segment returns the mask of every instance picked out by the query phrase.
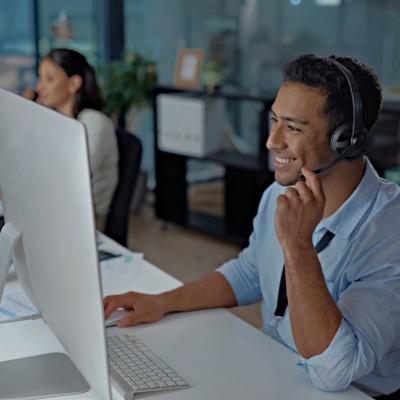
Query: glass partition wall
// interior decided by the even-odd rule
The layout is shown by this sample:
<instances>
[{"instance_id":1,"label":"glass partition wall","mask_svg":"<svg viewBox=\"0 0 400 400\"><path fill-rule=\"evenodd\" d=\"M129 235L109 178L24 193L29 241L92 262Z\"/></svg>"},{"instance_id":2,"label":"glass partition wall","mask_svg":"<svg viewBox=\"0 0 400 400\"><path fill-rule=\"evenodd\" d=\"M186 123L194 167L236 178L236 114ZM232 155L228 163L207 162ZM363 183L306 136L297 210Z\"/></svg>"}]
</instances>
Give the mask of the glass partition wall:
<instances>
[{"instance_id":1,"label":"glass partition wall","mask_svg":"<svg viewBox=\"0 0 400 400\"><path fill-rule=\"evenodd\" d=\"M400 60L400 25L397 20L400 13L400 1L396 0L172 0L119 0L123 2L124 16L124 39L126 52L136 51L154 60L157 64L159 83L165 85L172 84L177 52L182 47L202 48L205 52L205 63L217 68L221 81L222 88L238 88L245 93L270 92L276 90L281 81L281 69L286 62L297 55L310 52L327 56L331 54L351 55L372 66L377 72L384 89L385 99L398 99L400 92L400 75L397 70ZM95 66L100 66L104 60L104 46L105 0L14 0L0 2L0 86L19 92L25 87L35 84L35 69L39 56L43 56L52 46L65 46L75 48L85 54ZM257 144L257 111L252 104L227 104L228 124L227 130L234 133L237 138L242 139L241 148L244 152L255 153ZM147 110L138 119L135 130L144 143L144 167L151 172L153 168L153 139L151 110ZM67 34L60 34L60 27L67 27Z\"/></svg>"},{"instance_id":2,"label":"glass partition wall","mask_svg":"<svg viewBox=\"0 0 400 400\"><path fill-rule=\"evenodd\" d=\"M0 87L14 91L21 92L24 86L32 81L35 75L35 53L34 30L33 26L34 20L33 9L31 0L16 0L11 3L7 1L0 1Z\"/></svg>"},{"instance_id":3,"label":"glass partition wall","mask_svg":"<svg viewBox=\"0 0 400 400\"><path fill-rule=\"evenodd\" d=\"M84 53L93 64L97 66L101 58L99 42L99 11L98 2L94 0L15 0L11 1L0 1L0 86L19 93L27 86L34 86L36 81L36 67L38 63L38 58L44 56L51 48L64 46L74 48Z\"/></svg>"},{"instance_id":4,"label":"glass partition wall","mask_svg":"<svg viewBox=\"0 0 400 400\"><path fill-rule=\"evenodd\" d=\"M246 92L272 92L280 86L282 66L289 60L302 53L314 53L324 56L333 54L350 55L373 67L377 73L383 86L386 98L396 97L400 87L400 75L397 71L400 60L400 26L397 22L400 14L400 2L396 0L178 0L125 0L125 51L137 51L154 59L157 63L160 84L172 84L176 55L180 47L204 48L207 62L217 63L222 79L222 88L237 87ZM229 120L230 130L245 142L243 147L251 153L256 151L257 141L257 115L252 104L237 104L227 107L231 111ZM150 169L153 162L151 117L142 119L139 133L145 144L145 161Z\"/></svg>"},{"instance_id":5,"label":"glass partition wall","mask_svg":"<svg viewBox=\"0 0 400 400\"><path fill-rule=\"evenodd\" d=\"M191 0L125 0L125 49L138 51L154 58L159 64L160 83L171 83L177 50L182 47L197 47L205 50L207 59L218 63L222 71L224 84L235 84L250 90L265 90L277 88L281 77L281 69L285 62L300 54L312 52L321 55L340 54L351 55L372 66L377 72L383 85L388 88L400 84L400 77L397 71L400 60L400 25L397 20L400 13L400 2L396 0Z\"/></svg>"}]
</instances>

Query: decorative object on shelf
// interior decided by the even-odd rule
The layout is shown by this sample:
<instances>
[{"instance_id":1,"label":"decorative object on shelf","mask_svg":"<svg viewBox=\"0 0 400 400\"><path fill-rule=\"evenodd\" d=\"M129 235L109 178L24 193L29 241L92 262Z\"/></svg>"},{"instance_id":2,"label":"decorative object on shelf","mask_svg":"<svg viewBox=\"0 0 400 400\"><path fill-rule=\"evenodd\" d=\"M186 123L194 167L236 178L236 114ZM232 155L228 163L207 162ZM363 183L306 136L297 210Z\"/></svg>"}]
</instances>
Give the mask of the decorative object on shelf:
<instances>
[{"instance_id":1,"label":"decorative object on shelf","mask_svg":"<svg viewBox=\"0 0 400 400\"><path fill-rule=\"evenodd\" d=\"M204 51L201 49L196 49L184 48L179 51L178 54L176 63L174 81L174 86L187 89L200 89L202 67L204 56Z\"/></svg>"},{"instance_id":2,"label":"decorative object on shelf","mask_svg":"<svg viewBox=\"0 0 400 400\"><path fill-rule=\"evenodd\" d=\"M106 99L106 111L115 119L120 121L124 119L125 114L132 108L136 108L134 112L130 112L130 115L136 115L138 110L148 105L151 98L151 90L157 82L157 74L155 62L137 53L129 53L122 59L111 63L109 67L105 71L101 71L103 76L103 88ZM130 131L133 126L129 126Z\"/></svg>"},{"instance_id":3,"label":"decorative object on shelf","mask_svg":"<svg viewBox=\"0 0 400 400\"><path fill-rule=\"evenodd\" d=\"M73 31L71 22L68 14L66 10L62 10L59 14L57 18L53 23L51 27L51 31L54 39L59 39L68 40L72 38L73 36Z\"/></svg>"},{"instance_id":4,"label":"decorative object on shelf","mask_svg":"<svg viewBox=\"0 0 400 400\"><path fill-rule=\"evenodd\" d=\"M212 93L220 87L222 82L222 75L221 70L219 66L216 62L212 61L208 61L204 66L202 79L205 89L208 93Z\"/></svg>"}]
</instances>

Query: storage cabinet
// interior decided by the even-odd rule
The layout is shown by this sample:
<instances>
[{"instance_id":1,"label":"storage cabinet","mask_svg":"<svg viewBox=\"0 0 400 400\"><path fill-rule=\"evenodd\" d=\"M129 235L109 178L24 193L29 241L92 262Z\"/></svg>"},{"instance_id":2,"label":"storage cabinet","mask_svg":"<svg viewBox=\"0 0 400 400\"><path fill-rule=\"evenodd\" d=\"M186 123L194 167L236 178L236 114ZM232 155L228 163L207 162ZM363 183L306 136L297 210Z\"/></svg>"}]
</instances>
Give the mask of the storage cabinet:
<instances>
[{"instance_id":1,"label":"storage cabinet","mask_svg":"<svg viewBox=\"0 0 400 400\"><path fill-rule=\"evenodd\" d=\"M167 222L171 222L202 231L243 245L247 243L248 237L252 229L252 221L256 213L261 196L266 187L273 182L273 172L268 169L268 153L265 147L268 131L268 114L275 95L255 96L242 93L230 92L218 92L211 94L200 91L188 91L166 86L159 86L154 89L153 96L156 189L155 194L155 209L157 218ZM157 104L157 96L166 93L179 94L193 98L218 97L236 101L249 101L260 102L262 106L259 117L259 130L253 133L258 136L258 154L253 156L231 151L220 151L201 157L189 156L161 150L158 145L158 132L159 126ZM191 210L188 205L188 183L186 179L188 159L195 159L215 162L223 166L225 171L224 178L224 216L220 218Z\"/></svg>"}]
</instances>

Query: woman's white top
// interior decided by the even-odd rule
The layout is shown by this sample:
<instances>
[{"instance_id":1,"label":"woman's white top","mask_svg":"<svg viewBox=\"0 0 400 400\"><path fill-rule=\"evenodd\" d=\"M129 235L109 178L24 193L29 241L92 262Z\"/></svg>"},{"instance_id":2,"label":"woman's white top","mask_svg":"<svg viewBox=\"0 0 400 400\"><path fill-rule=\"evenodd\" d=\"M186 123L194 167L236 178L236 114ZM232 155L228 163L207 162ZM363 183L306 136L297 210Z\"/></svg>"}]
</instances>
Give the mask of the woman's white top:
<instances>
[{"instance_id":1,"label":"woman's white top","mask_svg":"<svg viewBox=\"0 0 400 400\"><path fill-rule=\"evenodd\" d=\"M93 195L95 208L97 216L103 216L107 215L114 192L118 182L118 164L119 156L115 128L111 119L101 112L93 109L83 109L76 118L85 125L88 139L89 157Z\"/></svg>"}]
</instances>

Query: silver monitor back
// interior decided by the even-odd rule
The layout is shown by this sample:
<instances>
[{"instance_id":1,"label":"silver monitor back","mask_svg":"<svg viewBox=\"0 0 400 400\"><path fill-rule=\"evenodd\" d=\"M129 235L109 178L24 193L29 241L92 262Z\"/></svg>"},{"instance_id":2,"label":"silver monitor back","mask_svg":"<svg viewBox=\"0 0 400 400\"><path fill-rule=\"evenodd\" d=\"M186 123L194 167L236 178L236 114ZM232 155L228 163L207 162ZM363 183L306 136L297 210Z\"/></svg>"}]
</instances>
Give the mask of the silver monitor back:
<instances>
[{"instance_id":1,"label":"silver monitor back","mask_svg":"<svg viewBox=\"0 0 400 400\"><path fill-rule=\"evenodd\" d=\"M45 321L66 349L69 356L98 395L105 400L111 399L105 345L105 331L98 262L86 135L83 125L77 121L6 91L0 88L0 186L3 196L5 222L11 223L23 236L15 250L14 261L18 276L32 301L40 311Z\"/></svg>"}]
</instances>

